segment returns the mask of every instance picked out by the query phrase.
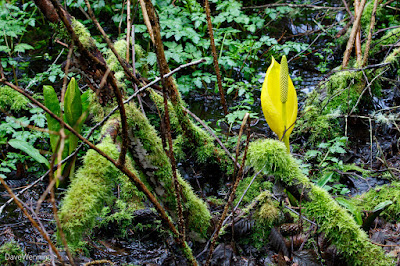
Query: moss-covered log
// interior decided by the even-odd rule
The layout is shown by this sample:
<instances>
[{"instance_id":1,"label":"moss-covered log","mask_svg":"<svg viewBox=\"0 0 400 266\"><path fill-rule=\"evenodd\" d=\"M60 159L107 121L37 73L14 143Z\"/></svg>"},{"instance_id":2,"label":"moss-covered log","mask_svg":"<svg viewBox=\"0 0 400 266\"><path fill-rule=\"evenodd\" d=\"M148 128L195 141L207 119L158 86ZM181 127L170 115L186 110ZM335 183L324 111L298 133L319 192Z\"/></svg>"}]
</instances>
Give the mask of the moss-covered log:
<instances>
[{"instance_id":1,"label":"moss-covered log","mask_svg":"<svg viewBox=\"0 0 400 266\"><path fill-rule=\"evenodd\" d=\"M134 103L130 103L126 108L128 116L129 133L130 143L130 151L138 168L142 173L141 178L147 181L148 187L151 188L173 217L177 218L176 211L176 200L174 192L174 187L172 181L172 169L169 159L162 146L161 140L153 126L149 122L147 118L138 110ZM211 217L210 213L205 203L199 198L195 194L189 184L178 175L178 180L182 188L184 209L187 219L188 228L193 231L199 233L202 237L206 234Z\"/></svg>"},{"instance_id":2,"label":"moss-covered log","mask_svg":"<svg viewBox=\"0 0 400 266\"><path fill-rule=\"evenodd\" d=\"M229 173L234 164L229 159L225 152L214 144L214 139L205 131L196 125L189 119L188 122L188 130L192 131L191 136L197 139L188 138L188 135L183 132L180 122L183 116L178 116L175 110L180 109L186 105L183 100L179 101L180 108L175 106L168 100L169 108L169 112L171 124L171 127L178 135L174 142L174 148L176 152L176 156L179 161L189 157L193 158L197 163L204 164L218 164L221 170ZM153 90L150 90L150 97L156 105L162 116L164 115L164 108L163 97Z\"/></svg>"},{"instance_id":3,"label":"moss-covered log","mask_svg":"<svg viewBox=\"0 0 400 266\"><path fill-rule=\"evenodd\" d=\"M131 185L128 178L124 175L114 166L103 157L93 150L89 150L85 156L83 166L79 169L74 177L62 202L62 206L59 212L60 220L67 239L70 244L75 247L79 246L84 233L89 233L96 224L96 218L100 216L103 208L107 204L112 204L115 199L113 189L120 183L124 200L129 203L132 208L137 209L142 208L143 194L138 191L135 186ZM103 151L110 155L112 158L117 159L119 154L117 146L113 143L110 136L106 136L98 146ZM129 158L126 163L131 171L135 171L130 163Z\"/></svg>"},{"instance_id":4,"label":"moss-covered log","mask_svg":"<svg viewBox=\"0 0 400 266\"><path fill-rule=\"evenodd\" d=\"M394 263L390 258L386 256L381 248L374 245L369 241L366 233L357 224L349 213L344 209L323 189L314 185L301 171L298 164L294 158L286 152L285 145L281 142L268 139L266 140L259 140L251 143L248 152L248 164L258 171L264 168L264 172L274 176L278 180L282 181L292 193L294 195L303 193L303 201L304 213L318 224L321 232L324 232L326 237L336 246L338 250L348 261L349 265L393 265Z\"/></svg>"}]
</instances>

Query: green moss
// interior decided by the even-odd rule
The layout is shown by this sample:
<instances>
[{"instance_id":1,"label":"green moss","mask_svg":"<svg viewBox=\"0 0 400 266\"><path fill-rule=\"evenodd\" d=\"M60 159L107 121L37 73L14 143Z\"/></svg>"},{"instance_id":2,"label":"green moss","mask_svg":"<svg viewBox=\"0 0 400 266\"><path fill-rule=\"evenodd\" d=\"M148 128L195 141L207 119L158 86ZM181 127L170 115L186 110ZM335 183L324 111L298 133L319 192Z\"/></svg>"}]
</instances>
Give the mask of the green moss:
<instances>
[{"instance_id":1,"label":"green moss","mask_svg":"<svg viewBox=\"0 0 400 266\"><path fill-rule=\"evenodd\" d=\"M260 193L258 197L256 197L256 200L260 202L260 207L257 211L255 217L258 221L262 223L263 225L271 227L278 219L280 210L279 209L279 202L272 200L271 195L269 191L265 191L261 193Z\"/></svg>"},{"instance_id":2,"label":"green moss","mask_svg":"<svg viewBox=\"0 0 400 266\"><path fill-rule=\"evenodd\" d=\"M378 39L373 41L371 45L371 49L370 50L369 55L372 56L380 51L383 46L391 45L396 44L400 36L400 28L396 28L394 29L388 30L385 35Z\"/></svg>"},{"instance_id":3,"label":"green moss","mask_svg":"<svg viewBox=\"0 0 400 266\"><path fill-rule=\"evenodd\" d=\"M106 53L106 62L110 69L116 73L114 74L118 81L123 83L123 77L125 76L123 67L121 66L113 52L109 49ZM114 43L114 47L117 52L122 58L126 60L127 43L125 39L121 39ZM143 49L139 44L135 44L135 61L138 62L145 57L145 53ZM148 64L143 65L139 64L136 64L136 71L145 77L148 70Z\"/></svg>"},{"instance_id":4,"label":"green moss","mask_svg":"<svg viewBox=\"0 0 400 266\"><path fill-rule=\"evenodd\" d=\"M77 172L69 187L67 192L62 202L62 206L59 212L60 219L64 232L69 243L73 246L78 246L85 232L89 232L96 224L96 218L100 216L102 210L105 204L111 204L114 199L112 191L118 182L127 182L127 178L121 175L120 171L104 158L93 150L89 150L85 156L83 166ZM108 135L98 146L101 150L108 154L114 159L118 158L118 149L112 142ZM140 193L134 187L130 187L131 202L136 200L136 209L141 206L139 201L142 197Z\"/></svg>"},{"instance_id":5,"label":"green moss","mask_svg":"<svg viewBox=\"0 0 400 266\"><path fill-rule=\"evenodd\" d=\"M289 154L286 151L285 145L279 141L267 139L268 140L259 140L250 144L248 152L248 164L258 171L264 168L264 172L272 175L278 180L282 181L290 186L294 185L300 187L309 199L308 201L303 203L304 209L304 213L310 218L315 220L319 227L321 232L324 232L326 236L338 249L351 265L392 265L393 263L389 258L385 256L383 250L369 242L366 234L357 224L351 215L334 201L327 191L312 184L307 177L303 175L295 159Z\"/></svg>"},{"instance_id":6,"label":"green moss","mask_svg":"<svg viewBox=\"0 0 400 266\"><path fill-rule=\"evenodd\" d=\"M243 209L243 212L249 216L243 219L250 220L248 219L254 220L254 224L251 227L251 234L241 239L240 241L245 244L250 244L258 249L264 247L268 244L271 227L275 225L278 221L280 217L281 211L279 208L279 202L273 200L269 191L264 191L259 193L247 207Z\"/></svg>"},{"instance_id":7,"label":"green moss","mask_svg":"<svg viewBox=\"0 0 400 266\"><path fill-rule=\"evenodd\" d=\"M368 35L370 24L372 14L374 5L374 1L373 0L366 3L361 18L361 22L362 32L365 32L366 35ZM383 15L382 11L382 7L378 4L376 12L376 21Z\"/></svg>"},{"instance_id":8,"label":"green moss","mask_svg":"<svg viewBox=\"0 0 400 266\"><path fill-rule=\"evenodd\" d=\"M0 247L0 264L3 265L23 265L24 257L23 259L24 253L24 252L17 242L13 240L6 242Z\"/></svg>"},{"instance_id":9,"label":"green moss","mask_svg":"<svg viewBox=\"0 0 400 266\"><path fill-rule=\"evenodd\" d=\"M115 106L113 101L109 101L105 106L103 106L99 103L96 95L95 92L94 92L90 90L89 99L89 113L93 115L93 120L97 122L99 122L104 119L104 118Z\"/></svg>"},{"instance_id":10,"label":"green moss","mask_svg":"<svg viewBox=\"0 0 400 266\"><path fill-rule=\"evenodd\" d=\"M320 110L317 106L313 105L307 105L304 110L304 115L298 119L294 133L294 136L306 135L308 137L307 142L312 145L324 140L326 141L332 139L339 136L341 129L339 125L337 120L330 114L321 114Z\"/></svg>"},{"instance_id":11,"label":"green moss","mask_svg":"<svg viewBox=\"0 0 400 266\"><path fill-rule=\"evenodd\" d=\"M315 222L319 225L320 231L325 233L325 236L333 242L343 256L347 258L350 265L392 265L394 264L391 259L385 256L382 249L374 245L368 241L368 237L365 232L361 230L350 214L336 203L331 197L328 192L323 189L313 185L310 193L312 201L304 204L306 215L315 219Z\"/></svg>"},{"instance_id":12,"label":"green moss","mask_svg":"<svg viewBox=\"0 0 400 266\"><path fill-rule=\"evenodd\" d=\"M270 139L262 140L260 139L250 143L247 158L247 164L253 167L257 172L261 170L266 174L273 174L276 179L281 180L290 185L302 184L308 188L311 184L306 176L304 176L298 165L297 161L293 157L288 155L286 148L283 142Z\"/></svg>"},{"instance_id":13,"label":"green moss","mask_svg":"<svg viewBox=\"0 0 400 266\"><path fill-rule=\"evenodd\" d=\"M185 120L182 107L186 104L182 101L178 104L174 105L168 100L169 112L170 116L171 128L175 133L179 134L174 141L174 152L176 150L177 160L183 160L186 158L193 158L198 164L218 164L222 171L231 172L231 164L227 164L227 157L224 151L220 148L215 146L213 138L206 132L190 120L186 125L186 126L194 138L188 138L182 128L181 123ZM150 90L150 96L156 105L162 116L165 115L163 97L152 90Z\"/></svg>"},{"instance_id":14,"label":"green moss","mask_svg":"<svg viewBox=\"0 0 400 266\"><path fill-rule=\"evenodd\" d=\"M376 187L361 195L356 197L352 198L352 201L359 206L361 210L372 211L378 204L387 200L391 200L393 203L384 210L381 215L388 220L392 220L397 221L400 219L400 182L393 182L390 184Z\"/></svg>"},{"instance_id":15,"label":"green moss","mask_svg":"<svg viewBox=\"0 0 400 266\"><path fill-rule=\"evenodd\" d=\"M72 18L72 26L76 34L79 38L79 40L85 48L91 50L96 47L94 39L92 38L90 33L88 29L80 22L74 18Z\"/></svg>"},{"instance_id":16,"label":"green moss","mask_svg":"<svg viewBox=\"0 0 400 266\"><path fill-rule=\"evenodd\" d=\"M265 181L265 176L261 174L261 175L257 176L250 187L249 188L246 193L242 200L241 205L243 206L248 204L264 191L268 190L268 191L272 189L273 185L272 183L266 180ZM253 176L249 176L241 180L238 186L236 196L237 194L237 196L234 202L234 205L236 205L253 178Z\"/></svg>"},{"instance_id":17,"label":"green moss","mask_svg":"<svg viewBox=\"0 0 400 266\"><path fill-rule=\"evenodd\" d=\"M384 63L389 63L393 64L398 67L400 63L399 62L400 52L400 48L397 48L395 49L388 55L384 61Z\"/></svg>"},{"instance_id":18,"label":"green moss","mask_svg":"<svg viewBox=\"0 0 400 266\"><path fill-rule=\"evenodd\" d=\"M153 173L142 176L147 177L147 182L158 197L172 214L173 217L177 217L176 213L177 205L174 193L174 186L172 180L172 169L169 159L163 149L160 137L158 136L154 127L150 125L147 119L137 108L134 103L130 103L126 108L129 128L133 131L131 141L136 141L135 145L143 146L143 151L141 155L145 157L140 159L142 164L146 161L145 163L149 165L154 169ZM184 198L184 210L187 214L188 228L197 232L203 236L206 234L211 216L205 203L196 196L189 184L178 175L178 180L181 185Z\"/></svg>"},{"instance_id":19,"label":"green moss","mask_svg":"<svg viewBox=\"0 0 400 266\"><path fill-rule=\"evenodd\" d=\"M0 86L0 108L6 110L19 111L23 109L24 109L26 110L30 108L27 106L29 102L27 98L18 92L14 90L8 86Z\"/></svg>"},{"instance_id":20,"label":"green moss","mask_svg":"<svg viewBox=\"0 0 400 266\"><path fill-rule=\"evenodd\" d=\"M169 100L168 101L168 112L169 110L171 128L180 134L182 133L182 129L179 122L174 109L173 106ZM152 89L149 90L150 96L152 100L155 104L161 115L162 116L166 115L165 114L164 101L162 96Z\"/></svg>"}]
</instances>

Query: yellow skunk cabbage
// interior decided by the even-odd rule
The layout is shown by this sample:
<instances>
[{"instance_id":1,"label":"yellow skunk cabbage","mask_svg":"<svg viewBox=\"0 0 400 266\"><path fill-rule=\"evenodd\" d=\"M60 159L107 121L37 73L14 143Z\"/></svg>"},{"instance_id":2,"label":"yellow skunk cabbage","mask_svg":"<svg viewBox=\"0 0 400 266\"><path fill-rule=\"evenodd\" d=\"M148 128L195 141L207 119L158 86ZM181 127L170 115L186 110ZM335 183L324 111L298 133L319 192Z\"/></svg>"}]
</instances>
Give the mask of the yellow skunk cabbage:
<instances>
[{"instance_id":1,"label":"yellow skunk cabbage","mask_svg":"<svg viewBox=\"0 0 400 266\"><path fill-rule=\"evenodd\" d=\"M290 152L289 141L289 137L293 129L297 116L298 105L296 92L288 72L288 66L286 56L282 56L281 65L272 57L272 61L267 71L263 86L262 84L261 101L262 109L267 122L273 132L274 131L278 136L278 138L284 142L287 148L288 152Z\"/></svg>"}]
</instances>

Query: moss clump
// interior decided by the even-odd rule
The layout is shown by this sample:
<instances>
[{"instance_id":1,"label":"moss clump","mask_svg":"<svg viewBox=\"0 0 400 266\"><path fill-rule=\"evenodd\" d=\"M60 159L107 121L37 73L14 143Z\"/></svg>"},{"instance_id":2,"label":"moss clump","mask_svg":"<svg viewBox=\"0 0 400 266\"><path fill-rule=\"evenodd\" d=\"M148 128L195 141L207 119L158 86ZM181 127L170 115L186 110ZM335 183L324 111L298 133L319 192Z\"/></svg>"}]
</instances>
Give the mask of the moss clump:
<instances>
[{"instance_id":1,"label":"moss clump","mask_svg":"<svg viewBox=\"0 0 400 266\"><path fill-rule=\"evenodd\" d=\"M359 227L351 215L336 203L331 197L328 192L323 189L313 185L310 193L312 201L304 204L306 215L314 218L316 222L320 227L320 231L324 232L327 238L332 240L335 245L351 265L391 265L395 264L389 258L385 256L382 249L369 242L366 233L362 230Z\"/></svg>"},{"instance_id":2,"label":"moss clump","mask_svg":"<svg viewBox=\"0 0 400 266\"><path fill-rule=\"evenodd\" d=\"M386 34L379 39L373 41L371 45L371 48L369 54L371 56L379 52L383 46L391 45L397 43L398 40L400 36L400 28L396 28L387 31Z\"/></svg>"},{"instance_id":3,"label":"moss clump","mask_svg":"<svg viewBox=\"0 0 400 266\"><path fill-rule=\"evenodd\" d=\"M176 132L180 134L182 133L182 129L179 122L174 109L173 106L169 100L168 101L168 112L169 110L171 128L175 130ZM163 96L160 95L152 89L149 90L150 94L150 97L155 104L158 111L160 112L161 116L165 115L164 103Z\"/></svg>"},{"instance_id":4,"label":"moss clump","mask_svg":"<svg viewBox=\"0 0 400 266\"><path fill-rule=\"evenodd\" d=\"M245 195L242 200L241 205L243 206L248 204L256 198L260 193L264 191L268 191L272 189L273 185L272 183L266 180L265 181L265 176L261 175L257 176L250 187L248 189ZM236 194L237 196L234 202L234 205L236 205L249 185L253 177L249 176L250 177L246 177L239 183Z\"/></svg>"},{"instance_id":5,"label":"moss clump","mask_svg":"<svg viewBox=\"0 0 400 266\"><path fill-rule=\"evenodd\" d=\"M367 34L368 34L370 26L370 23L374 5L374 1L369 1L365 6L362 14L361 19L362 32L364 32ZM376 14L376 18L378 18L382 16L383 15L382 10L382 8L379 4L377 7Z\"/></svg>"},{"instance_id":6,"label":"moss clump","mask_svg":"<svg viewBox=\"0 0 400 266\"><path fill-rule=\"evenodd\" d=\"M14 90L8 86L1 86L0 89L0 108L6 110L19 111L23 109L27 110L28 108L27 104L29 103L28 99L24 96L18 92Z\"/></svg>"},{"instance_id":7,"label":"moss clump","mask_svg":"<svg viewBox=\"0 0 400 266\"><path fill-rule=\"evenodd\" d=\"M385 256L383 250L369 242L366 234L357 224L349 213L339 206L337 202L330 196L328 192L312 184L308 179L301 171L295 159L289 154L286 151L285 145L279 141L267 139L268 140L259 140L250 144L248 152L248 163L257 171L264 169L263 171L272 175L278 180L282 181L290 186L295 186L303 191L308 202L303 203L305 214L316 221L320 229L347 259L349 264L354 265L392 265L393 263L389 258Z\"/></svg>"},{"instance_id":8,"label":"moss clump","mask_svg":"<svg viewBox=\"0 0 400 266\"><path fill-rule=\"evenodd\" d=\"M277 223L280 217L281 212L279 208L279 202L273 200L269 191L263 191L256 196L251 203L247 205L247 207L243 209L244 213L248 214L248 218L246 220L252 219L254 223L251 227L251 234L247 237L242 238L241 241L245 244L251 243L253 245L258 249L262 248L268 243L269 239L270 230L272 226Z\"/></svg>"},{"instance_id":9,"label":"moss clump","mask_svg":"<svg viewBox=\"0 0 400 266\"><path fill-rule=\"evenodd\" d=\"M84 164L77 172L69 187L65 197L62 202L62 206L59 213L61 223L68 242L74 247L79 246L84 233L90 231L96 224L96 218L100 216L102 210L105 204L111 204L114 199L113 193L113 189L120 180L123 185L127 181L127 177L123 176L120 171L103 157L93 150L89 150L84 158ZM112 142L108 135L98 147L113 158L118 158L118 149ZM131 202L135 198L135 208L141 207L140 201L141 195L134 187L130 187Z\"/></svg>"},{"instance_id":10,"label":"moss clump","mask_svg":"<svg viewBox=\"0 0 400 266\"><path fill-rule=\"evenodd\" d=\"M13 240L12 240L3 244L0 248L0 264L3 265L23 265L22 262L24 262L24 252L20 246L19 247L18 243Z\"/></svg>"},{"instance_id":11,"label":"moss clump","mask_svg":"<svg viewBox=\"0 0 400 266\"><path fill-rule=\"evenodd\" d=\"M247 164L253 167L257 172L261 170L266 174L272 174L275 178L284 182L290 185L302 184L307 187L311 187L311 184L307 177L302 173L296 160L288 154L285 146L283 142L270 139L262 140L260 139L250 143L247 158Z\"/></svg>"},{"instance_id":12,"label":"moss clump","mask_svg":"<svg viewBox=\"0 0 400 266\"><path fill-rule=\"evenodd\" d=\"M122 79L125 76L123 67L121 66L113 52L109 49L106 53L106 62L110 69L115 72L115 76L119 82L122 82ZM143 49L139 44L135 44L135 59L136 69L139 74L140 72L142 76L146 76L148 71L148 65L140 63L141 59L145 57L145 53ZM117 52L122 58L126 60L127 43L125 39L121 39L114 43L114 47ZM126 84L122 83L124 87Z\"/></svg>"},{"instance_id":13,"label":"moss clump","mask_svg":"<svg viewBox=\"0 0 400 266\"><path fill-rule=\"evenodd\" d=\"M352 201L359 206L361 210L372 211L378 204L388 200L390 200L394 203L390 205L380 214L388 220L392 220L397 221L400 219L400 182L393 182L390 184L376 187L361 195L353 198Z\"/></svg>"},{"instance_id":14,"label":"moss clump","mask_svg":"<svg viewBox=\"0 0 400 266\"><path fill-rule=\"evenodd\" d=\"M133 103L129 103L126 109L128 120L128 125L131 131L130 135L135 147L142 150L136 151L134 155L136 163L151 170L142 169L142 171L147 173L141 177L147 178L147 183L150 184L149 188L157 195L159 199L170 212L173 217L177 217L176 212L177 204L174 192L174 186L172 180L172 170L170 162L162 146L161 140L157 134L153 126L149 124L148 120L137 108ZM208 229L211 216L206 205L201 199L197 197L188 183L183 180L178 173L178 181L181 185L184 199L184 211L187 215L188 228L204 236Z\"/></svg>"},{"instance_id":15,"label":"moss clump","mask_svg":"<svg viewBox=\"0 0 400 266\"><path fill-rule=\"evenodd\" d=\"M173 105L169 100L168 102L171 126L171 129L175 131L178 135L174 142L174 150L176 153L177 160L183 160L186 158L193 158L198 164L215 164L219 165L221 170L229 173L232 171L231 166L232 164L227 163L227 157L224 151L220 148L215 146L213 138L209 134L189 120L187 129L192 134L193 138L188 138L181 126L181 122L184 120L182 107L186 104L181 99L180 104ZM150 95L160 113L161 117L165 115L163 97L152 90L150 90Z\"/></svg>"},{"instance_id":16,"label":"moss clump","mask_svg":"<svg viewBox=\"0 0 400 266\"><path fill-rule=\"evenodd\" d=\"M338 122L332 114L321 114L320 110L317 106L313 105L308 105L304 110L304 115L298 119L297 124L295 130L295 135L297 136L306 134L308 138L307 142L312 145L314 145L319 142L323 140L327 141L334 138L339 136L340 132L340 127L338 124Z\"/></svg>"},{"instance_id":17,"label":"moss clump","mask_svg":"<svg viewBox=\"0 0 400 266\"><path fill-rule=\"evenodd\" d=\"M324 114L329 113L337 109L344 113L348 113L353 107L356 103L361 92L363 88L362 77L362 72L350 71L340 71L330 76L329 80L322 88L327 91L327 96L322 105L327 107L323 110Z\"/></svg>"},{"instance_id":18,"label":"moss clump","mask_svg":"<svg viewBox=\"0 0 400 266\"><path fill-rule=\"evenodd\" d=\"M76 34L79 38L79 40L85 48L90 50L96 47L94 39L92 38L90 33L88 29L80 22L74 18L72 18L72 26Z\"/></svg>"}]
</instances>

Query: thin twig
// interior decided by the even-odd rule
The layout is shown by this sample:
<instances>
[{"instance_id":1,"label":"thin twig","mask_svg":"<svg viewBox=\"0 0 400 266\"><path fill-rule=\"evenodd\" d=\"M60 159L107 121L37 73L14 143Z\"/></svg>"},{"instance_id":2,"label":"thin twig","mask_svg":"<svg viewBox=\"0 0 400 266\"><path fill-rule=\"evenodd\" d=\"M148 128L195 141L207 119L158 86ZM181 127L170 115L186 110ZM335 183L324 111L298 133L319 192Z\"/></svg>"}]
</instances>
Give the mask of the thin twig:
<instances>
[{"instance_id":1,"label":"thin twig","mask_svg":"<svg viewBox=\"0 0 400 266\"><path fill-rule=\"evenodd\" d=\"M121 119L122 131L122 145L118 160L118 164L123 165L125 164L126 155L128 147L129 140L128 135L128 131L127 120L122 94L119 88L116 84L115 78L111 75L108 75L108 80L111 80L113 85L114 93L116 97ZM114 47L97 20L91 8L90 4L88 0L84 0L87 7L89 15L99 31L100 31L106 41L108 46L113 52L121 65L128 74L132 75L132 73L129 69L126 62L122 60L120 56L117 52ZM106 66L107 70L109 68ZM129 44L129 38L128 41ZM129 61L129 56L128 59Z\"/></svg>"},{"instance_id":2,"label":"thin twig","mask_svg":"<svg viewBox=\"0 0 400 266\"><path fill-rule=\"evenodd\" d=\"M132 25L131 35L132 43L132 63L133 73L136 78L136 71L135 48L135 27L136 26ZM140 108L144 116L146 116L146 114L143 107L142 99L140 94L137 94L137 98L139 103ZM134 84L135 93L138 89L137 84Z\"/></svg>"},{"instance_id":3,"label":"thin twig","mask_svg":"<svg viewBox=\"0 0 400 266\"><path fill-rule=\"evenodd\" d=\"M213 58L214 67L216 72L217 78L218 89L219 89L221 105L222 105L224 113L226 116L228 114L228 110L224 94L224 90L223 90L221 77L217 54L214 40L212 24L211 19L211 14L208 0L205 0L204 4L205 8L207 22L208 24L208 28L211 46Z\"/></svg>"},{"instance_id":4,"label":"thin twig","mask_svg":"<svg viewBox=\"0 0 400 266\"><path fill-rule=\"evenodd\" d=\"M184 107L184 110L190 115L206 129L210 134L217 142L225 152L230 159L236 164L236 167L240 167L240 166L230 152L222 142L215 134L209 126L202 120L188 109Z\"/></svg>"},{"instance_id":5,"label":"thin twig","mask_svg":"<svg viewBox=\"0 0 400 266\"><path fill-rule=\"evenodd\" d=\"M361 17L366 3L366 0L361 0L358 11L356 15L352 30L350 34L349 40L348 40L346 49L343 57L342 68L346 68L348 64L350 56L350 54L354 45L354 41L358 30L360 26Z\"/></svg>"},{"instance_id":6,"label":"thin twig","mask_svg":"<svg viewBox=\"0 0 400 266\"><path fill-rule=\"evenodd\" d=\"M129 54L130 47L130 42L131 24L131 4L130 0L127 0L127 29L126 46L126 60L129 65L130 53Z\"/></svg>"},{"instance_id":7,"label":"thin twig","mask_svg":"<svg viewBox=\"0 0 400 266\"><path fill-rule=\"evenodd\" d=\"M362 58L361 39L361 27L359 24L357 31L355 39L355 51L357 60L357 64L361 66L362 64ZM354 6L355 14L358 14L360 6L360 0L355 0L354 2Z\"/></svg>"},{"instance_id":8,"label":"thin twig","mask_svg":"<svg viewBox=\"0 0 400 266\"><path fill-rule=\"evenodd\" d=\"M375 24L376 12L378 4L378 0L374 0L374 5L373 10L371 16L370 25L367 40L364 51L364 55L363 59L362 66L364 66L368 63L368 59L370 46L372 39Z\"/></svg>"},{"instance_id":9,"label":"thin twig","mask_svg":"<svg viewBox=\"0 0 400 266\"><path fill-rule=\"evenodd\" d=\"M65 263L61 256L57 249L47 234L41 229L37 223L22 205L20 201L17 199L15 195L11 189L6 183L3 178L0 177L0 181L7 191L12 198L13 198L17 205L25 215L30 221L34 227L38 230L43 237L49 244L54 252L61 263Z\"/></svg>"},{"instance_id":10,"label":"thin twig","mask_svg":"<svg viewBox=\"0 0 400 266\"><path fill-rule=\"evenodd\" d=\"M148 14L146 8L146 3L145 5L144 0L139 0L140 5L142 10L142 13L144 21L149 33L150 37L151 40L154 45L155 43L154 34L152 29Z\"/></svg>"},{"instance_id":11,"label":"thin twig","mask_svg":"<svg viewBox=\"0 0 400 266\"><path fill-rule=\"evenodd\" d=\"M391 168L388 164L382 149L379 143L379 142L376 137L374 137L375 139L376 144L380 154L381 154L382 158L377 157L377 159L381 159L381 160L387 169L389 173L394 180L397 179L393 172L392 172Z\"/></svg>"},{"instance_id":12,"label":"thin twig","mask_svg":"<svg viewBox=\"0 0 400 266\"><path fill-rule=\"evenodd\" d=\"M354 18L354 17L352 13L349 8L348 4L347 4L346 0L342 0L343 3L345 8L351 19L352 21Z\"/></svg>"},{"instance_id":13,"label":"thin twig","mask_svg":"<svg viewBox=\"0 0 400 266\"><path fill-rule=\"evenodd\" d=\"M164 116L165 134L168 141L169 152L167 152L167 156L169 157L171 165L173 177L174 188L174 192L177 202L178 222L180 234L180 237L182 244L185 242L185 226L183 214L182 199L183 195L181 186L178 181L177 175L176 162L175 157L173 151L173 146L171 130L169 110L168 101L168 91L165 87L164 79L162 79L163 89L164 110L165 114Z\"/></svg>"},{"instance_id":14,"label":"thin twig","mask_svg":"<svg viewBox=\"0 0 400 266\"><path fill-rule=\"evenodd\" d=\"M249 119L250 114L246 113L243 119L240 130L242 132L247 123L248 126L248 131L246 143L246 146L242 160L242 164L237 174L236 179L231 191L228 201L225 206L224 209L217 226L215 230L215 233L212 239L207 258L205 265L208 266L212 257L214 249L215 244L218 238L220 230L227 214L229 207L231 204L235 196L237 187L239 183L239 182L242 178L244 165L245 163L248 147L250 136L250 124L248 119Z\"/></svg>"},{"instance_id":15,"label":"thin twig","mask_svg":"<svg viewBox=\"0 0 400 266\"><path fill-rule=\"evenodd\" d=\"M353 107L349 113L350 116L354 111L355 109L358 105L362 97L366 90L370 88L373 82L387 71L389 68L385 69L387 70L382 71L377 75L375 75L373 79L368 84L361 93L357 100L356 104Z\"/></svg>"},{"instance_id":16,"label":"thin twig","mask_svg":"<svg viewBox=\"0 0 400 266\"><path fill-rule=\"evenodd\" d=\"M57 212L58 212L55 197L54 186L56 182L52 181L58 179L58 177L54 178L53 166L55 161L55 155L53 155L52 158L51 162L49 180L51 185L50 194L50 201L51 201L54 218L56 222L57 226L57 230L58 232L68 257L70 264L74 266L75 264L71 253L69 249L65 235ZM64 147L65 139L65 135L61 135L60 140L60 144L59 151L62 151L63 151ZM58 155L58 161L61 161L61 156L62 152L60 154L60 152L56 155Z\"/></svg>"}]
</instances>

